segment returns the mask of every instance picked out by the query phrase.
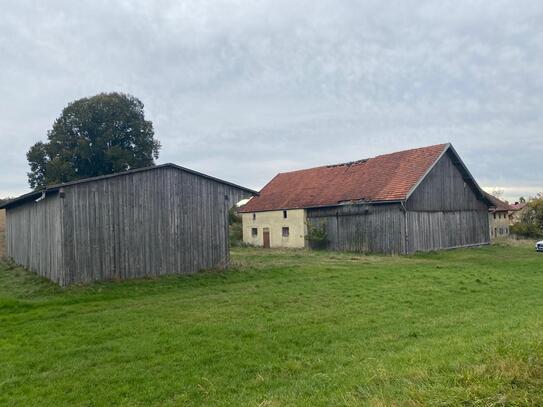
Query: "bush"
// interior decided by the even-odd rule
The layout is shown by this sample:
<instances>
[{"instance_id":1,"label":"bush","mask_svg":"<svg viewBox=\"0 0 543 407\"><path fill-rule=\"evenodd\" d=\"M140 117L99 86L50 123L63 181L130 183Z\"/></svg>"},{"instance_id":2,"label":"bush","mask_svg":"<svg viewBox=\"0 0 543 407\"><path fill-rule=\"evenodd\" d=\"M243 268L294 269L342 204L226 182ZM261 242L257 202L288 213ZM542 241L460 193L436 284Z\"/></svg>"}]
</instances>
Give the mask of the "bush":
<instances>
[{"instance_id":1,"label":"bush","mask_svg":"<svg viewBox=\"0 0 543 407\"><path fill-rule=\"evenodd\" d=\"M238 247L241 246L243 239L242 228L242 224L240 223L236 223L229 226L229 234L230 246L234 247Z\"/></svg>"},{"instance_id":2,"label":"bush","mask_svg":"<svg viewBox=\"0 0 543 407\"><path fill-rule=\"evenodd\" d=\"M308 241L311 248L319 250L326 248L329 242L327 234L325 225L324 223L316 224L307 223L307 234L306 238Z\"/></svg>"},{"instance_id":3,"label":"bush","mask_svg":"<svg viewBox=\"0 0 543 407\"><path fill-rule=\"evenodd\" d=\"M511 226L510 231L513 234L529 238L543 238L543 231L536 224L523 222L521 222Z\"/></svg>"},{"instance_id":4,"label":"bush","mask_svg":"<svg viewBox=\"0 0 543 407\"><path fill-rule=\"evenodd\" d=\"M543 196L539 195L527 204L528 208L526 212L519 223L512 226L510 232L518 235L531 238L543 238Z\"/></svg>"},{"instance_id":5,"label":"bush","mask_svg":"<svg viewBox=\"0 0 543 407\"><path fill-rule=\"evenodd\" d=\"M231 247L237 247L242 245L243 238L242 225L242 221L241 217L237 213L237 208L234 207L229 210L228 219L229 217L229 241Z\"/></svg>"}]
</instances>

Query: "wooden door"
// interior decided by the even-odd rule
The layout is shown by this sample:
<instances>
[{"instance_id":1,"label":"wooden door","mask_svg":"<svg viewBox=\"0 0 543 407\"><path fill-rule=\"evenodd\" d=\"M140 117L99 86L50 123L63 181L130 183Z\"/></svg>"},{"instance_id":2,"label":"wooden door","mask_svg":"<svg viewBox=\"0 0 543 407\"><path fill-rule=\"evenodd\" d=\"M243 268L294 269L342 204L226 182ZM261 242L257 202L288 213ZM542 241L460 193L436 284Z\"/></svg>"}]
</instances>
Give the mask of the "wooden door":
<instances>
[{"instance_id":1,"label":"wooden door","mask_svg":"<svg viewBox=\"0 0 543 407\"><path fill-rule=\"evenodd\" d=\"M270 248L270 235L269 228L264 228L263 231L263 247L266 248Z\"/></svg>"}]
</instances>

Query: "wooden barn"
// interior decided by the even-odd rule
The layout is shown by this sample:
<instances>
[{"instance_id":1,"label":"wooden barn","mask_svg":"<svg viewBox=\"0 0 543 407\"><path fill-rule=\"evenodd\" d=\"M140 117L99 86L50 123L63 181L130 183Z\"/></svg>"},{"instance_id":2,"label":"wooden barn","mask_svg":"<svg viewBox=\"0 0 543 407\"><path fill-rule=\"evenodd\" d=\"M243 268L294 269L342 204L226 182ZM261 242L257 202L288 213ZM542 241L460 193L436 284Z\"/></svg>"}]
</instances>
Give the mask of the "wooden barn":
<instances>
[{"instance_id":1,"label":"wooden barn","mask_svg":"<svg viewBox=\"0 0 543 407\"><path fill-rule=\"evenodd\" d=\"M489 244L488 209L492 204L477 184L451 144L442 144L383 155L354 162L320 167L278 174L253 198L241 208L244 242L257 246L270 247L306 247L311 240L308 230L324 230L326 247L333 250L392 253L401 254L439 249Z\"/></svg>"},{"instance_id":2,"label":"wooden barn","mask_svg":"<svg viewBox=\"0 0 543 407\"><path fill-rule=\"evenodd\" d=\"M5 203L6 215L6 237L7 255L19 264L61 285L104 280L116 280L176 273L188 273L226 265L229 255L228 230L228 210L241 200L256 194L252 190L172 164L165 164L47 187L44 191L32 192Z\"/></svg>"}]
</instances>

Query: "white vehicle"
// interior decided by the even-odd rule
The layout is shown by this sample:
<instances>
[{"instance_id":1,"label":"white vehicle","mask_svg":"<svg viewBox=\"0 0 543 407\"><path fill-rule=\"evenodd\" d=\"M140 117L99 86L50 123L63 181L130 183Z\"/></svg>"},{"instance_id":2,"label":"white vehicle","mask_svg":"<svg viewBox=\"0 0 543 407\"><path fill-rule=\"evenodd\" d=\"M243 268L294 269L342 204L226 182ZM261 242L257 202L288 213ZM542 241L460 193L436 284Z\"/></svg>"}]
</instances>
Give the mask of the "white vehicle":
<instances>
[{"instance_id":1,"label":"white vehicle","mask_svg":"<svg viewBox=\"0 0 543 407\"><path fill-rule=\"evenodd\" d=\"M538 242L537 242L535 246L537 252L543 252L543 240Z\"/></svg>"}]
</instances>

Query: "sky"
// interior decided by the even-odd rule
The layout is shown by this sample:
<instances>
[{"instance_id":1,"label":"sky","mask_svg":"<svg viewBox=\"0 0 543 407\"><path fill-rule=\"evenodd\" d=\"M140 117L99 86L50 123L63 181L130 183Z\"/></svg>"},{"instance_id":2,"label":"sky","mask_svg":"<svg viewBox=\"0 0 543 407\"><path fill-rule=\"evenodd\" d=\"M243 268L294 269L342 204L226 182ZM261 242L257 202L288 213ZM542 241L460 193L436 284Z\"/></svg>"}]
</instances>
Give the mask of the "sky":
<instances>
[{"instance_id":1,"label":"sky","mask_svg":"<svg viewBox=\"0 0 543 407\"><path fill-rule=\"evenodd\" d=\"M37 141L46 141L47 132L68 103L79 98L112 91L130 93L144 102L146 118L152 121L162 148L158 163L171 162L258 190L279 172L361 159L399 150L451 141L480 186L490 191L500 189L509 201L543 191L543 1L530 1L406 1L285 1L281 0L189 1L59 1L0 0L0 198L28 192L26 152Z\"/></svg>"}]
</instances>

